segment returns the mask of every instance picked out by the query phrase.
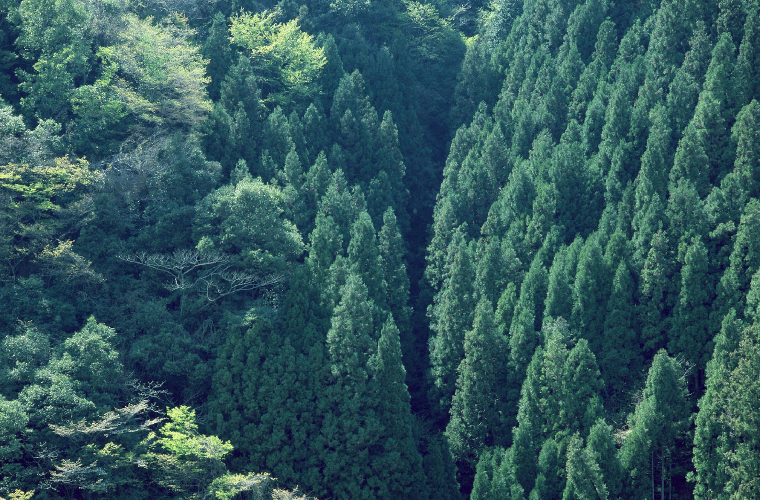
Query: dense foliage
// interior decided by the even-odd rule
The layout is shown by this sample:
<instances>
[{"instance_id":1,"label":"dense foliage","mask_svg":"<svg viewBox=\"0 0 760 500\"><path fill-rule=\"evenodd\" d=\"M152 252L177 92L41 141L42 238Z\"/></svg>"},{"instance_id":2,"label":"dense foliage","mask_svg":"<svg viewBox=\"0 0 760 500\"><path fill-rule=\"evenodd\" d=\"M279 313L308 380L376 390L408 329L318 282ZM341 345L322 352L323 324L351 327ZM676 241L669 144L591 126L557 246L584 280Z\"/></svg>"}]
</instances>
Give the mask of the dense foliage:
<instances>
[{"instance_id":1,"label":"dense foliage","mask_svg":"<svg viewBox=\"0 0 760 500\"><path fill-rule=\"evenodd\" d=\"M249 0L0 0L0 415L0 498L96 498L457 499L753 499L760 496L760 4L757 0L568 0L418 1L362 0L253 2Z\"/></svg>"}]
</instances>

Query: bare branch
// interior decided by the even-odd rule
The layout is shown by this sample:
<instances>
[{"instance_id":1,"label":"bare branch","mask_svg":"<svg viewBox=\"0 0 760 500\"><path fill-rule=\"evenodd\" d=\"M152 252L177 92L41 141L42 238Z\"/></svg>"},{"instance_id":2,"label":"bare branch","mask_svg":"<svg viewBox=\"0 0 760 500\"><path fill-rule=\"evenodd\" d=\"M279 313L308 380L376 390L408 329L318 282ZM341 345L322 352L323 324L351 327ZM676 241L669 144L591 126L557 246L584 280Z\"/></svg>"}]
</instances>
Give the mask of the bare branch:
<instances>
[{"instance_id":1,"label":"bare branch","mask_svg":"<svg viewBox=\"0 0 760 500\"><path fill-rule=\"evenodd\" d=\"M192 289L201 284L201 295L211 302L236 292L252 290L277 284L284 281L284 274L272 274L261 276L245 273L240 271L230 270L232 264L230 256L220 253L202 253L197 251L184 249L174 251L171 255L139 253L133 255L123 254L117 256L118 259L131 263L142 265L169 275L170 279L164 286L171 291Z\"/></svg>"},{"instance_id":2,"label":"bare branch","mask_svg":"<svg viewBox=\"0 0 760 500\"><path fill-rule=\"evenodd\" d=\"M149 430L151 426L161 422L165 418L137 419L143 414L152 410L148 400L143 400L136 404L131 404L106 413L100 419L90 423L85 420L60 426L52 424L48 425L54 433L60 436L69 438L75 441L86 440L92 440L99 436L109 437L110 436L145 431Z\"/></svg>"}]
</instances>

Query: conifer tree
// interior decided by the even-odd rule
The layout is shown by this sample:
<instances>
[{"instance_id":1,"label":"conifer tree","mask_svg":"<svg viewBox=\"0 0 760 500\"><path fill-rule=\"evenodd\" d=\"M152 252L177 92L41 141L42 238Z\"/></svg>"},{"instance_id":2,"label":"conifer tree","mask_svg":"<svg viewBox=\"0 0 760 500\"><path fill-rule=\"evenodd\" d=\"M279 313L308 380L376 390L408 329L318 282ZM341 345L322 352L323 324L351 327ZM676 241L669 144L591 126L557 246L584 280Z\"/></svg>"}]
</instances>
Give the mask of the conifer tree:
<instances>
[{"instance_id":1,"label":"conifer tree","mask_svg":"<svg viewBox=\"0 0 760 500\"><path fill-rule=\"evenodd\" d=\"M570 319L572 310L573 300L573 284L574 280L569 276L568 254L568 248L563 246L555 255L549 272L548 279L547 296L544 311L544 319L561 317L566 320Z\"/></svg>"},{"instance_id":2,"label":"conifer tree","mask_svg":"<svg viewBox=\"0 0 760 500\"><path fill-rule=\"evenodd\" d=\"M509 344L510 352L509 357L510 379L510 401L518 401L521 386L525 377L526 369L534 356L534 352L539 344L539 330L542 310L536 306L538 301L544 302L548 276L539 258L535 258L529 271L521 286L519 298L515 306L511 324L509 328Z\"/></svg>"},{"instance_id":3,"label":"conifer tree","mask_svg":"<svg viewBox=\"0 0 760 500\"><path fill-rule=\"evenodd\" d=\"M562 495L562 500L579 500L594 499L605 500L610 497L599 465L589 451L583 447L583 439L576 433L570 440L567 452L566 475L566 485Z\"/></svg>"},{"instance_id":4,"label":"conifer tree","mask_svg":"<svg viewBox=\"0 0 760 500\"><path fill-rule=\"evenodd\" d=\"M269 167L265 160L267 156L276 169L281 169L285 164L287 156L295 146L290 129L290 125L287 117L281 108L278 105L270 115L266 119L263 130L262 155L261 172L256 174L261 176L267 180L274 176L275 172L271 172Z\"/></svg>"},{"instance_id":5,"label":"conifer tree","mask_svg":"<svg viewBox=\"0 0 760 500\"><path fill-rule=\"evenodd\" d=\"M670 182L668 202L665 214L668 222L667 236L677 249L675 257L678 263L683 263L689 243L695 238L700 238L708 233L709 219L705 207L705 203L701 200L694 183L685 179L679 179L675 182Z\"/></svg>"},{"instance_id":6,"label":"conifer tree","mask_svg":"<svg viewBox=\"0 0 760 500\"><path fill-rule=\"evenodd\" d=\"M405 356L412 354L411 349L411 309L409 305L410 285L405 262L405 251L404 242L398 226L393 208L388 207L383 216L383 224L378 234L380 256L383 267L383 278L386 284L386 303L395 320L396 325L399 331Z\"/></svg>"},{"instance_id":7,"label":"conifer tree","mask_svg":"<svg viewBox=\"0 0 760 500\"><path fill-rule=\"evenodd\" d=\"M699 410L696 416L693 455L694 472L690 474L690 480L695 482L694 493L696 499L701 500L711 498L722 500L729 498L730 494L724 490L729 480L729 473L727 469L729 450L733 449L736 439L733 435L726 415L727 407L726 401L732 372L736 368L737 360L732 354L738 350L744 326L741 321L737 320L735 311L730 310L724 319L720 331L714 340L715 345L712 358L707 364L705 392L698 404Z\"/></svg>"},{"instance_id":8,"label":"conifer tree","mask_svg":"<svg viewBox=\"0 0 760 500\"><path fill-rule=\"evenodd\" d=\"M503 334L507 335L509 332L517 300L516 288L514 282L507 283L507 285L501 295L498 302L495 314L495 319L497 327Z\"/></svg>"},{"instance_id":9,"label":"conifer tree","mask_svg":"<svg viewBox=\"0 0 760 500\"><path fill-rule=\"evenodd\" d=\"M568 353L561 374L561 392L560 409L555 428L558 438L579 432L582 438L587 437L592 427L602 415L602 410L600 394L604 383L601 378L594 354L590 351L588 343L585 339L581 339Z\"/></svg>"},{"instance_id":10,"label":"conifer tree","mask_svg":"<svg viewBox=\"0 0 760 500\"><path fill-rule=\"evenodd\" d=\"M709 309L713 299L709 275L707 250L701 240L695 238L686 253L684 266L681 271L681 289L678 300L673 312L673 331L670 337L670 351L676 353L682 353L692 368L691 375L697 390L701 389L704 372L712 346L709 329Z\"/></svg>"},{"instance_id":11,"label":"conifer tree","mask_svg":"<svg viewBox=\"0 0 760 500\"><path fill-rule=\"evenodd\" d=\"M209 97L215 101L219 99L221 84L224 77L232 64L232 60L230 46L227 29L227 21L225 17L221 12L217 12L213 17L211 26L208 37L203 48L203 55L209 62L207 73L211 77L211 81L208 87Z\"/></svg>"},{"instance_id":12,"label":"conifer tree","mask_svg":"<svg viewBox=\"0 0 760 500\"><path fill-rule=\"evenodd\" d=\"M259 124L262 117L263 105L261 101L261 92L256 82L250 62L249 58L241 54L238 59L237 63L231 67L221 84L220 93L220 102L229 114L233 114L238 102L242 102L248 118L252 124Z\"/></svg>"},{"instance_id":13,"label":"conifer tree","mask_svg":"<svg viewBox=\"0 0 760 500\"><path fill-rule=\"evenodd\" d=\"M319 494L330 492L336 498L373 498L372 485L367 481L374 475L368 450L377 444L382 426L369 403L368 385L369 377L367 361L375 352L377 345L372 339L374 335L372 311L367 289L359 275L349 272L341 292L340 301L334 310L327 338L332 383L325 389L330 406L324 418L318 441L322 448L318 451L323 467L323 489Z\"/></svg>"},{"instance_id":14,"label":"conifer tree","mask_svg":"<svg viewBox=\"0 0 760 500\"><path fill-rule=\"evenodd\" d=\"M374 307L382 309L387 308L386 297L387 285L384 279L383 263L374 228L370 216L366 211L362 211L354 223L351 230L351 238L348 246L347 255L351 272L361 277L368 290L368 299L374 303Z\"/></svg>"},{"instance_id":15,"label":"conifer tree","mask_svg":"<svg viewBox=\"0 0 760 500\"><path fill-rule=\"evenodd\" d=\"M529 500L538 500L546 498L561 498L565 476L564 474L561 454L560 449L556 441L550 437L543 442L538 458L538 473L535 485L529 496Z\"/></svg>"},{"instance_id":16,"label":"conifer tree","mask_svg":"<svg viewBox=\"0 0 760 500\"><path fill-rule=\"evenodd\" d=\"M719 3L719 14L715 24L719 35L728 34L732 39L734 44L738 44L741 39L742 29L745 22L746 14L743 1L739 0L721 0Z\"/></svg>"},{"instance_id":17,"label":"conifer tree","mask_svg":"<svg viewBox=\"0 0 760 500\"><path fill-rule=\"evenodd\" d=\"M635 182L637 198L637 206L642 207L648 204L650 198L655 192L661 199L665 199L667 190L667 172L671 164L673 152L671 145L671 132L667 110L664 105L658 104L650 111L649 118L651 124L644 154L641 159L641 168L638 177L646 177L646 180L636 178Z\"/></svg>"},{"instance_id":18,"label":"conifer tree","mask_svg":"<svg viewBox=\"0 0 760 500\"><path fill-rule=\"evenodd\" d=\"M436 296L430 310L432 316L431 327L434 333L429 342L431 370L433 381L430 397L433 403L437 405L442 415L448 413L455 390L456 370L464 356L464 333L471 328L475 302L474 293L474 283L475 273L471 248L465 241L463 229L458 228L449 246L448 259L445 270L446 276L442 289Z\"/></svg>"},{"instance_id":19,"label":"conifer tree","mask_svg":"<svg viewBox=\"0 0 760 500\"><path fill-rule=\"evenodd\" d=\"M760 202L756 199L751 199L745 206L737 232L734 238L734 243L730 258L730 265L721 278L717 288L717 298L714 308L717 314L722 314L732 308L738 311L743 311L742 299L748 293L751 278L760 267L760 242L756 236L760 230Z\"/></svg>"},{"instance_id":20,"label":"conifer tree","mask_svg":"<svg viewBox=\"0 0 760 500\"><path fill-rule=\"evenodd\" d=\"M249 427L249 422L258 422L265 410L258 405L257 390L264 377L260 366L267 353L264 338L269 329L263 319L255 318L247 324L230 326L226 342L220 349L213 378L210 406L217 419L212 424L214 433L229 439L243 456L233 465L247 466L250 462L261 466L266 463L266 458L261 454L262 448L257 429Z\"/></svg>"},{"instance_id":21,"label":"conifer tree","mask_svg":"<svg viewBox=\"0 0 760 500\"><path fill-rule=\"evenodd\" d=\"M712 183L722 177L733 163L733 151L730 146L730 128L733 123L733 116L736 103L735 87L732 78L736 61L735 47L728 33L723 33L714 47L711 60L705 78L704 85L692 121L702 133L702 140L705 153L709 159L709 178Z\"/></svg>"},{"instance_id":22,"label":"conifer tree","mask_svg":"<svg viewBox=\"0 0 760 500\"><path fill-rule=\"evenodd\" d=\"M306 260L307 264L314 275L317 283L321 282L338 255L342 255L343 251L342 238L337 225L332 217L319 211L316 218L315 227L309 237L310 245L309 254Z\"/></svg>"},{"instance_id":23,"label":"conifer tree","mask_svg":"<svg viewBox=\"0 0 760 500\"><path fill-rule=\"evenodd\" d=\"M407 212L407 206L409 195L408 191L403 181L406 171L402 155L399 149L398 131L390 111L385 111L377 133L377 150L375 154L375 165L361 177L368 179L375 175L379 175L381 171L385 172L389 181L391 205L397 215L399 226L404 234L408 231L409 219ZM383 207L377 215L378 221L382 220L382 214L387 207Z\"/></svg>"},{"instance_id":24,"label":"conifer tree","mask_svg":"<svg viewBox=\"0 0 760 500\"><path fill-rule=\"evenodd\" d=\"M621 450L621 459L623 466L630 474L629 490L626 495L642 497L659 493L664 496L677 472L672 469L679 464L684 449L683 443L687 436L689 421L689 407L686 398L686 389L680 364L663 349L655 355L641 399L635 410L629 417L630 434L626 437Z\"/></svg>"},{"instance_id":25,"label":"conifer tree","mask_svg":"<svg viewBox=\"0 0 760 500\"><path fill-rule=\"evenodd\" d=\"M587 452L594 461L599 466L603 480L610 498L620 498L622 493L623 479L623 470L620 464L617 445L613 433L613 427L605 423L603 419L599 419L592 427L586 440L586 448Z\"/></svg>"},{"instance_id":26,"label":"conifer tree","mask_svg":"<svg viewBox=\"0 0 760 500\"><path fill-rule=\"evenodd\" d=\"M409 404L410 398L405 381L406 373L401 358L402 354L398 328L394 324L392 315L388 315L379 337L376 351L368 358L367 365L370 376L368 390L371 404L375 407L382 430L377 442L369 451L371 458L371 467L374 473L368 480L375 491L373 498L383 499L406 498L427 498L422 459L419 454L412 436L412 417Z\"/></svg>"},{"instance_id":27,"label":"conifer tree","mask_svg":"<svg viewBox=\"0 0 760 500\"><path fill-rule=\"evenodd\" d=\"M736 145L736 157L734 165L734 171L748 198L756 198L760 193L760 175L756 167L760 159L760 149L757 138L760 133L760 103L756 100L752 100L752 102L743 107L736 117L736 122L732 130L732 143Z\"/></svg>"},{"instance_id":28,"label":"conifer tree","mask_svg":"<svg viewBox=\"0 0 760 500\"><path fill-rule=\"evenodd\" d=\"M481 297L475 311L473 326L465 335L464 344L465 357L459 365L455 392L450 412L451 418L446 429L446 435L452 447L452 451L459 460L474 469L479 454L486 448L505 445L509 430L506 419L508 409L503 407L506 401L507 353L506 338L496 328L492 306L486 297Z\"/></svg>"},{"instance_id":29,"label":"conifer tree","mask_svg":"<svg viewBox=\"0 0 760 500\"><path fill-rule=\"evenodd\" d=\"M338 226L343 239L344 250L350 242L351 229L362 210L366 210L366 203L363 194L358 188L350 189L344 172L339 168L333 172L329 185L319 204L319 210L332 217ZM333 166L333 160L330 158L330 165Z\"/></svg>"},{"instance_id":30,"label":"conifer tree","mask_svg":"<svg viewBox=\"0 0 760 500\"><path fill-rule=\"evenodd\" d=\"M757 83L760 76L758 72L760 52L757 50L760 45L760 6L755 0L746 3L747 14L742 41L739 47L739 54L737 60L735 81L737 88L737 106L743 106L754 99L760 99L760 88Z\"/></svg>"},{"instance_id":31,"label":"conifer tree","mask_svg":"<svg viewBox=\"0 0 760 500\"><path fill-rule=\"evenodd\" d=\"M327 121L323 111L312 103L306 110L303 116L302 123L306 152L306 157L303 161L310 165L316 161L319 154L324 152L328 147L327 131L325 130Z\"/></svg>"},{"instance_id":32,"label":"conifer tree","mask_svg":"<svg viewBox=\"0 0 760 500\"><path fill-rule=\"evenodd\" d=\"M757 458L757 451L760 447L760 438L756 432L758 419L756 410L758 397L760 393L760 343L758 339L760 332L760 325L756 322L750 327L745 329L742 340L736 353L737 366L732 372L730 378L730 388L727 397L726 413L731 435L736 439L734 447L726 453L729 463L726 469L729 479L724 490L732 492L736 498L749 499L757 496L760 492L758 481L760 470Z\"/></svg>"},{"instance_id":33,"label":"conifer tree","mask_svg":"<svg viewBox=\"0 0 760 500\"><path fill-rule=\"evenodd\" d=\"M550 174L556 193L557 213L557 222L563 226L566 239L577 234L586 235L592 227L597 215L595 208L591 202L592 198L590 194L595 191L592 181L589 177L585 165L586 158L581 144L582 130L580 126L575 120L571 120L562 136L560 143L555 150L552 160L552 166Z\"/></svg>"},{"instance_id":34,"label":"conifer tree","mask_svg":"<svg viewBox=\"0 0 760 500\"><path fill-rule=\"evenodd\" d=\"M423 462L428 492L431 499L456 500L460 499L459 486L456 479L456 466L448 445L446 439L441 436L434 436L428 439L427 448L427 453L423 458Z\"/></svg>"},{"instance_id":35,"label":"conifer tree","mask_svg":"<svg viewBox=\"0 0 760 500\"><path fill-rule=\"evenodd\" d=\"M480 296L484 296L491 302L492 306L496 306L502 292L508 283L513 282L518 278L519 262L513 249L506 244L502 244L500 237L491 237L478 240L478 253L477 258L475 291Z\"/></svg>"},{"instance_id":36,"label":"conifer tree","mask_svg":"<svg viewBox=\"0 0 760 500\"><path fill-rule=\"evenodd\" d=\"M320 33L316 40L316 45L323 48L326 62L320 75L320 84L325 96L329 97L334 95L345 73L343 64L334 37L329 32L326 36Z\"/></svg>"},{"instance_id":37,"label":"conifer tree","mask_svg":"<svg viewBox=\"0 0 760 500\"><path fill-rule=\"evenodd\" d=\"M669 329L669 315L672 287L671 279L672 271L672 259L668 245L667 239L663 231L658 231L652 238L650 249L643 267L640 283L639 321L642 326L642 340L644 351L647 355L657 351L667 344L667 333Z\"/></svg>"},{"instance_id":38,"label":"conifer tree","mask_svg":"<svg viewBox=\"0 0 760 500\"><path fill-rule=\"evenodd\" d=\"M593 352L600 353L603 336L603 332L609 287L609 270L605 268L602 248L598 240L598 235L592 235L585 242L579 256L578 265L574 283L573 296L572 323L573 327L578 329L581 336L587 339Z\"/></svg>"},{"instance_id":39,"label":"conifer tree","mask_svg":"<svg viewBox=\"0 0 760 500\"><path fill-rule=\"evenodd\" d=\"M624 261L620 261L613 280L610 298L607 304L607 312L605 320L603 341L601 353L598 357L601 373L605 383L605 391L615 406L621 400L622 392L630 386L630 381L636 378L638 373L642 366L642 362L636 323L636 312L634 300L635 294L635 285L629 269Z\"/></svg>"},{"instance_id":40,"label":"conifer tree","mask_svg":"<svg viewBox=\"0 0 760 500\"><path fill-rule=\"evenodd\" d=\"M505 450L500 448L485 450L480 456L477 465L473 484L473 488L470 494L470 498L474 500L492 500L506 495L496 495L494 491L494 479L505 456Z\"/></svg>"},{"instance_id":41,"label":"conifer tree","mask_svg":"<svg viewBox=\"0 0 760 500\"><path fill-rule=\"evenodd\" d=\"M668 113L672 120L674 139L679 139L693 115L697 102L706 70L709 63L711 46L704 23L698 22L690 41L690 50L685 54L683 62L677 71L670 85L667 97Z\"/></svg>"}]
</instances>

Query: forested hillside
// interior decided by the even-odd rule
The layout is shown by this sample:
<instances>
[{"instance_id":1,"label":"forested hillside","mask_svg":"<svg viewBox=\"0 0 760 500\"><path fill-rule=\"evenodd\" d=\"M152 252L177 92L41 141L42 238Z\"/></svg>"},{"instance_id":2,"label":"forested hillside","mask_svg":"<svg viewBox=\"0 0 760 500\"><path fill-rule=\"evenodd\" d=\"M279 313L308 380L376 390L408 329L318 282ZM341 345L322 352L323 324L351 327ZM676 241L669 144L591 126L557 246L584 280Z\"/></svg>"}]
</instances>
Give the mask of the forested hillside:
<instances>
[{"instance_id":1,"label":"forested hillside","mask_svg":"<svg viewBox=\"0 0 760 500\"><path fill-rule=\"evenodd\" d=\"M760 2L756 0L506 0L458 2L451 0L263 0L0 0L0 497L9 499L312 498L328 500L755 499L760 498Z\"/></svg>"}]
</instances>

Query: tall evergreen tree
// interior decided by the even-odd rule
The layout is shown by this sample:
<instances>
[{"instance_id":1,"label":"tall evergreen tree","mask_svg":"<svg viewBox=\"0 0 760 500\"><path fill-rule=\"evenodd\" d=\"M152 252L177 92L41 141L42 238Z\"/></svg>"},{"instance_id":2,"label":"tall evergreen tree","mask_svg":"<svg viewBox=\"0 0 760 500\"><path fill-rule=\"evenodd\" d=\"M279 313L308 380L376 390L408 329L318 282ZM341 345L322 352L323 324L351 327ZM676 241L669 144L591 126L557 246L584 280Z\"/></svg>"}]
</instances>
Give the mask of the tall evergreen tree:
<instances>
[{"instance_id":1,"label":"tall evergreen tree","mask_svg":"<svg viewBox=\"0 0 760 500\"><path fill-rule=\"evenodd\" d=\"M474 293L474 282L475 274L472 250L465 240L463 228L457 229L449 246L448 259L445 272L446 276L442 289L436 296L430 310L432 316L431 327L434 333L429 342L431 370L433 381L430 396L432 401L439 409L442 415L448 413L455 390L456 370L464 356L464 342L465 332L471 328L475 302Z\"/></svg>"},{"instance_id":2,"label":"tall evergreen tree","mask_svg":"<svg viewBox=\"0 0 760 500\"><path fill-rule=\"evenodd\" d=\"M682 353L692 369L689 377L694 381L695 390L699 391L704 380L703 375L712 346L709 329L709 309L713 299L713 292L710 283L707 249L699 239L695 239L686 253L684 266L681 271L681 289L678 300L673 312L673 331L670 337L670 351L676 353Z\"/></svg>"},{"instance_id":3,"label":"tall evergreen tree","mask_svg":"<svg viewBox=\"0 0 760 500\"><path fill-rule=\"evenodd\" d=\"M730 377L731 383L727 400L726 414L729 416L728 423L736 442L734 448L726 454L729 460L727 471L729 479L724 490L733 492L734 497L745 499L756 497L760 492L759 476L760 468L757 457L757 451L760 447L760 439L756 431L758 423L756 405L760 391L760 344L758 337L760 327L756 321L750 328L745 329L743 337L736 354L737 364Z\"/></svg>"},{"instance_id":4,"label":"tall evergreen tree","mask_svg":"<svg viewBox=\"0 0 760 500\"><path fill-rule=\"evenodd\" d=\"M567 479L565 488L562 495L562 500L598 499L603 500L609 498L609 493L604 482L604 478L599 465L589 451L583 447L583 439L577 434L571 438L568 448L566 470Z\"/></svg>"},{"instance_id":5,"label":"tall evergreen tree","mask_svg":"<svg viewBox=\"0 0 760 500\"><path fill-rule=\"evenodd\" d=\"M561 451L556 441L552 438L547 438L543 443L538 458L538 473L535 485L529 496L530 500L539 500L545 498L561 498L565 476L562 461Z\"/></svg>"},{"instance_id":6,"label":"tall evergreen tree","mask_svg":"<svg viewBox=\"0 0 760 500\"><path fill-rule=\"evenodd\" d=\"M730 258L730 265L721 278L717 288L717 299L714 308L717 314L722 314L732 308L738 311L743 311L743 299L748 292L751 278L760 267L760 243L755 235L760 231L760 202L752 198L745 206L737 232L734 238L734 243Z\"/></svg>"},{"instance_id":7,"label":"tall evergreen tree","mask_svg":"<svg viewBox=\"0 0 760 500\"><path fill-rule=\"evenodd\" d=\"M519 400L520 388L523 384L528 366L534 356L534 352L539 342L540 316L541 310L537 305L538 301L544 302L548 277L545 268L537 257L533 262L529 271L522 283L519 297L515 306L511 324L509 328L509 337L510 401L515 402Z\"/></svg>"},{"instance_id":8,"label":"tall evergreen tree","mask_svg":"<svg viewBox=\"0 0 760 500\"><path fill-rule=\"evenodd\" d=\"M600 418L592 427L586 440L586 450L600 469L603 479L605 485L610 498L620 498L622 494L623 478L624 471L621 466L618 455L618 451L612 426L607 424Z\"/></svg>"},{"instance_id":9,"label":"tall evergreen tree","mask_svg":"<svg viewBox=\"0 0 760 500\"><path fill-rule=\"evenodd\" d=\"M208 87L209 97L215 101L219 99L221 84L224 77L232 64L232 59L226 18L221 12L217 12L213 18L209 33L203 48L203 54L209 61L207 72L212 79Z\"/></svg>"},{"instance_id":10,"label":"tall evergreen tree","mask_svg":"<svg viewBox=\"0 0 760 500\"><path fill-rule=\"evenodd\" d=\"M324 468L322 488L318 495L330 494L336 498L374 498L375 492L372 484L368 480L376 474L372 469L369 450L377 444L382 427L377 415L369 404L368 384L369 378L367 361L376 352L377 344L372 339L374 335L372 311L367 289L359 275L350 271L342 288L340 301L335 308L327 336L327 344L331 369L331 383L326 389L326 396L331 404L324 418L318 442L319 446L318 453Z\"/></svg>"},{"instance_id":11,"label":"tall evergreen tree","mask_svg":"<svg viewBox=\"0 0 760 500\"><path fill-rule=\"evenodd\" d=\"M401 346L398 331L390 314L381 331L376 350L369 358L367 364L370 377L367 387L371 404L375 407L382 430L377 442L369 451L373 475L367 479L375 491L373 498L390 499L402 497L426 499L427 495L422 459L418 452L412 434L412 417L409 404L410 398L405 381L406 374L401 357Z\"/></svg>"},{"instance_id":12,"label":"tall evergreen tree","mask_svg":"<svg viewBox=\"0 0 760 500\"><path fill-rule=\"evenodd\" d=\"M405 261L405 245L399 229L394 211L389 207L383 215L383 224L378 234L380 256L383 267L383 278L386 284L386 303L395 320L396 325L400 332L402 347L405 343L410 341L411 330L411 307L409 306L410 284ZM404 349L405 356L413 353ZM409 344L408 349L413 348Z\"/></svg>"},{"instance_id":13,"label":"tall evergreen tree","mask_svg":"<svg viewBox=\"0 0 760 500\"><path fill-rule=\"evenodd\" d=\"M585 339L581 339L569 352L561 373L561 397L559 418L556 432L558 437L564 437L579 432L583 438L587 437L592 427L602 415L601 397L600 396L603 385L596 359Z\"/></svg>"},{"instance_id":14,"label":"tall evergreen tree","mask_svg":"<svg viewBox=\"0 0 760 500\"><path fill-rule=\"evenodd\" d=\"M642 497L659 493L663 497L670 487L674 474L679 474L689 422L689 408L686 398L686 389L680 364L662 349L655 355L641 399L635 410L629 417L630 434L626 437L621 450L622 465L630 473L630 479L628 495Z\"/></svg>"},{"instance_id":15,"label":"tall evergreen tree","mask_svg":"<svg viewBox=\"0 0 760 500\"><path fill-rule=\"evenodd\" d=\"M707 364L705 393L699 401L699 410L696 416L693 455L694 473L690 474L690 480L696 483L694 490L695 498L700 500L711 498L722 500L729 498L731 494L725 490L729 478L727 468L729 450L733 449L736 438L732 434L726 415L726 398L732 372L736 367L737 359L731 354L737 351L742 337L743 323L736 318L735 311L731 310L724 319L720 331L714 340L715 345L712 358Z\"/></svg>"},{"instance_id":16,"label":"tall evergreen tree","mask_svg":"<svg viewBox=\"0 0 760 500\"><path fill-rule=\"evenodd\" d=\"M674 139L680 139L684 129L691 119L696 106L709 59L711 47L704 23L698 22L690 42L690 49L685 55L681 67L677 70L669 88L667 97L668 113L672 120Z\"/></svg>"},{"instance_id":17,"label":"tall evergreen tree","mask_svg":"<svg viewBox=\"0 0 760 500\"><path fill-rule=\"evenodd\" d=\"M639 321L642 326L642 341L645 354L649 355L663 347L667 344L667 333L669 329L672 288L671 278L672 274L672 259L668 245L667 239L663 231L658 231L652 238L650 249L643 267L640 283Z\"/></svg>"},{"instance_id":18,"label":"tall evergreen tree","mask_svg":"<svg viewBox=\"0 0 760 500\"><path fill-rule=\"evenodd\" d=\"M366 211L362 211L354 223L351 230L351 237L348 247L347 254L351 272L361 277L367 287L369 300L373 301L375 307L382 309L387 308L386 299L387 284L384 279L383 263L374 228L370 216Z\"/></svg>"},{"instance_id":19,"label":"tall evergreen tree","mask_svg":"<svg viewBox=\"0 0 760 500\"><path fill-rule=\"evenodd\" d=\"M435 436L428 439L427 448L427 452L423 459L423 463L427 482L426 482L430 498L439 498L443 500L456 500L460 498L459 487L456 478L456 466L448 445L446 439L441 436Z\"/></svg>"},{"instance_id":20,"label":"tall evergreen tree","mask_svg":"<svg viewBox=\"0 0 760 500\"><path fill-rule=\"evenodd\" d=\"M452 447L452 451L461 462L468 464L473 473L478 456L486 448L505 445L509 430L506 418L508 410L502 406L506 403L507 351L506 338L496 328L492 306L486 297L481 297L475 311L473 327L465 335L464 348L465 356L458 368L456 388L451 407L451 418L446 429L446 435Z\"/></svg>"},{"instance_id":21,"label":"tall evergreen tree","mask_svg":"<svg viewBox=\"0 0 760 500\"><path fill-rule=\"evenodd\" d=\"M736 117L736 122L732 130L732 143L736 145L736 157L734 165L734 171L748 198L756 198L760 193L760 175L757 171L756 165L760 160L760 147L757 142L757 138L760 133L760 103L756 100L752 100L752 102L743 107Z\"/></svg>"},{"instance_id":22,"label":"tall evergreen tree","mask_svg":"<svg viewBox=\"0 0 760 500\"><path fill-rule=\"evenodd\" d=\"M579 256L577 271L574 282L573 297L572 323L573 327L578 329L581 336L587 339L593 352L601 354L606 307L606 301L609 291L609 276L610 272L605 266L602 249L597 236L592 234L585 242Z\"/></svg>"},{"instance_id":23,"label":"tall evergreen tree","mask_svg":"<svg viewBox=\"0 0 760 500\"><path fill-rule=\"evenodd\" d=\"M631 380L636 379L639 371L642 367L641 351L636 321L636 312L634 300L635 294L635 285L629 269L625 262L621 261L618 266L613 279L610 298L607 304L607 312L605 320L602 350L598 358L602 376L605 381L605 391L613 406L618 406L625 398L622 393L631 386Z\"/></svg>"},{"instance_id":24,"label":"tall evergreen tree","mask_svg":"<svg viewBox=\"0 0 760 500\"><path fill-rule=\"evenodd\" d=\"M544 319L561 317L566 320L570 319L572 310L574 274L570 260L568 248L563 246L555 255L548 276L547 296L544 311Z\"/></svg>"},{"instance_id":25,"label":"tall evergreen tree","mask_svg":"<svg viewBox=\"0 0 760 500\"><path fill-rule=\"evenodd\" d=\"M747 17L744 26L744 34L740 45L736 68L737 103L740 107L755 99L760 99L760 89L758 85L758 58L760 54L758 47L760 43L760 5L754 0L746 3Z\"/></svg>"}]
</instances>

